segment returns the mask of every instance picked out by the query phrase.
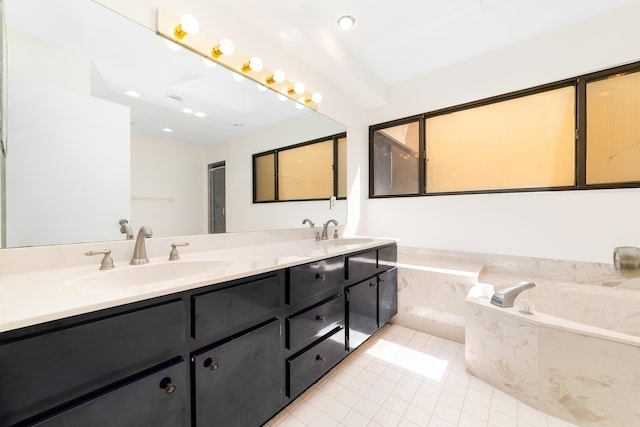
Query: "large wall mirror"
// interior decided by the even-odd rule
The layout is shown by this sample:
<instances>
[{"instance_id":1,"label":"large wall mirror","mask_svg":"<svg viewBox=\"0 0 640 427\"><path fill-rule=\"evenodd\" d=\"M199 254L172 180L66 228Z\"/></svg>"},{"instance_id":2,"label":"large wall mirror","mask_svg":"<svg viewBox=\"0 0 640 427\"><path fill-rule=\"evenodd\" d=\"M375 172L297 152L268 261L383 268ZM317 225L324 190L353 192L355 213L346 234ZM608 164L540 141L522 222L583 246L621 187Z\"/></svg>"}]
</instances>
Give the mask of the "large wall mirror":
<instances>
[{"instance_id":1,"label":"large wall mirror","mask_svg":"<svg viewBox=\"0 0 640 427\"><path fill-rule=\"evenodd\" d=\"M127 220L134 229L146 223L160 237L209 233L209 165L224 162L226 232L235 232L302 227L302 218L311 217L317 224L333 217L343 224L346 220L346 200L330 206L329 201L274 203L267 206L252 203L252 154L347 131L344 125L308 108L299 109L292 100L280 101L276 93L248 80L236 81L233 72L184 49L178 50L157 33L89 0L4 0L7 62L5 66L8 98L5 123L9 148L2 172L2 182L7 188L2 211L5 247L14 247L126 239L120 230L120 220Z\"/></svg>"}]
</instances>

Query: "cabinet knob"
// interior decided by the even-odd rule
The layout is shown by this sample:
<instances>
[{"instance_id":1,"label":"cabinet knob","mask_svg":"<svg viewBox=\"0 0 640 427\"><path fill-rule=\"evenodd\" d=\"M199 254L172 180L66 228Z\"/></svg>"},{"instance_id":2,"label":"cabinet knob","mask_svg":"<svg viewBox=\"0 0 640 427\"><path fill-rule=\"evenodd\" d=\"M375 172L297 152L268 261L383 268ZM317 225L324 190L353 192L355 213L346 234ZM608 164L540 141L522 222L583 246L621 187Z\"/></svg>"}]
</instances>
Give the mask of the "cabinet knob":
<instances>
[{"instance_id":1,"label":"cabinet knob","mask_svg":"<svg viewBox=\"0 0 640 427\"><path fill-rule=\"evenodd\" d=\"M316 357L316 361L318 361L323 364L325 363L326 359L324 356L318 355Z\"/></svg>"},{"instance_id":2,"label":"cabinet knob","mask_svg":"<svg viewBox=\"0 0 640 427\"><path fill-rule=\"evenodd\" d=\"M377 287L377 283L373 282L370 282L369 285L371 287Z\"/></svg>"},{"instance_id":3,"label":"cabinet knob","mask_svg":"<svg viewBox=\"0 0 640 427\"><path fill-rule=\"evenodd\" d=\"M319 279L324 282L326 279L326 274L322 273L321 275L321 273L317 273L315 276L316 279Z\"/></svg>"},{"instance_id":4,"label":"cabinet knob","mask_svg":"<svg viewBox=\"0 0 640 427\"><path fill-rule=\"evenodd\" d=\"M210 371L214 372L219 368L219 364L217 362L213 362L213 359L211 358L206 358L203 364L204 367L209 369Z\"/></svg>"},{"instance_id":5,"label":"cabinet knob","mask_svg":"<svg viewBox=\"0 0 640 427\"><path fill-rule=\"evenodd\" d=\"M161 381L159 385L161 389L164 389L166 394L169 395L175 392L176 388L177 388L176 384L172 383L171 379L170 377L166 377L161 380Z\"/></svg>"},{"instance_id":6,"label":"cabinet knob","mask_svg":"<svg viewBox=\"0 0 640 427\"><path fill-rule=\"evenodd\" d=\"M316 321L323 322L327 321L326 320L326 316L322 316L318 315L317 317L316 315Z\"/></svg>"}]
</instances>

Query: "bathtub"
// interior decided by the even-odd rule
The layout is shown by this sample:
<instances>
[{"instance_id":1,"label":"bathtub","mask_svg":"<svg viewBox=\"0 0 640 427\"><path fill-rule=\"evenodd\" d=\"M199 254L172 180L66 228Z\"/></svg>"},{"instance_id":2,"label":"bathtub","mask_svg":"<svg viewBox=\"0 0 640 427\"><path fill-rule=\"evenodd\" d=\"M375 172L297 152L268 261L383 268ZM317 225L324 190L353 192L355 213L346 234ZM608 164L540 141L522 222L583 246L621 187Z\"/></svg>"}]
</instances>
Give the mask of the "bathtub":
<instances>
[{"instance_id":1,"label":"bathtub","mask_svg":"<svg viewBox=\"0 0 640 427\"><path fill-rule=\"evenodd\" d=\"M496 278L492 281L484 280L470 290L465 302L465 355L467 371L507 393L539 410L581 426L640 426L640 290L636 285L626 286L624 280L603 281L598 284L564 283L555 281L535 280L537 287L521 293L512 308L501 308L489 303L493 283L498 288L529 278L505 279ZM521 313L517 307L524 297L535 305L532 315Z\"/></svg>"}]
</instances>

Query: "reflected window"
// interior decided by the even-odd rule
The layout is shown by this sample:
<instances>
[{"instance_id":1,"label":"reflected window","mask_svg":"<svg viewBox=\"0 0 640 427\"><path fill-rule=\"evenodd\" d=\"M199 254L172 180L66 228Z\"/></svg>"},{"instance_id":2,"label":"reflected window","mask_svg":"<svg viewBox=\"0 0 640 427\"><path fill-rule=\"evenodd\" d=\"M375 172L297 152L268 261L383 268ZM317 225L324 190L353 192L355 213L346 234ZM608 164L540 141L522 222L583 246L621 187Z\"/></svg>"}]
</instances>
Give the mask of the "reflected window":
<instances>
[{"instance_id":1,"label":"reflected window","mask_svg":"<svg viewBox=\"0 0 640 427\"><path fill-rule=\"evenodd\" d=\"M624 183L640 181L640 122L640 71L629 74L617 74L605 79L587 83L587 153L586 180L587 184Z\"/></svg>"},{"instance_id":2,"label":"reflected window","mask_svg":"<svg viewBox=\"0 0 640 427\"><path fill-rule=\"evenodd\" d=\"M309 200L316 200L327 199L335 195L339 198L346 198L346 134L339 134L320 139L282 148L253 156L254 184L254 202Z\"/></svg>"},{"instance_id":3,"label":"reflected window","mask_svg":"<svg viewBox=\"0 0 640 427\"><path fill-rule=\"evenodd\" d=\"M377 196L390 195L417 194L419 190L419 166L420 126L419 119L414 120L408 123L374 129L372 133L370 148L372 156L372 172L370 176L372 183L372 193Z\"/></svg>"}]
</instances>

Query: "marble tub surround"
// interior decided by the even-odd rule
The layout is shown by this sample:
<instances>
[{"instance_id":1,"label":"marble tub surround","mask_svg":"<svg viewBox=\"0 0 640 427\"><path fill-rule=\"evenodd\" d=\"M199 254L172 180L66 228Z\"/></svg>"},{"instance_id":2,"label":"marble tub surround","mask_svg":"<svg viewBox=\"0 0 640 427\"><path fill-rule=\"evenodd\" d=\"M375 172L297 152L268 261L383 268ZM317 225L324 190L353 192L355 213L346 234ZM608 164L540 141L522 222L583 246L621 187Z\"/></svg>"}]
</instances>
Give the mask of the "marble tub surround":
<instances>
[{"instance_id":1,"label":"marble tub surround","mask_svg":"<svg viewBox=\"0 0 640 427\"><path fill-rule=\"evenodd\" d=\"M575 313L576 321L582 321L592 313L599 311L603 305L593 304L593 300L615 295L625 296L638 295L640 291L640 275L624 274L616 272L613 264L606 264L515 256L438 250L434 249L398 246L398 314L393 318L394 323L463 343L465 339L465 300L470 290L476 285L499 289L527 280L535 282L537 287L524 292L516 300L516 307L522 298L529 298L538 310L548 311L547 305L555 301L564 301L562 294L554 294L557 284L569 284L574 290L591 289L590 293L582 294L582 301L568 307L561 304L557 307L566 313ZM625 316L635 316L638 306L637 299L628 299L623 303ZM623 317L617 316L595 326L605 327L618 321ZM633 322L629 318L620 325ZM623 300L619 299L613 303L617 304ZM600 319L608 319L604 314Z\"/></svg>"},{"instance_id":2,"label":"marble tub surround","mask_svg":"<svg viewBox=\"0 0 640 427\"><path fill-rule=\"evenodd\" d=\"M305 233L281 231L232 234L163 239L147 239L147 253L151 263L137 266L128 265L134 242L111 242L35 248L6 249L0 252L0 258L5 265L13 261L24 268L13 267L13 274L0 272L0 332L182 291L271 271L387 244L393 244L396 240L367 238L343 241L349 244L340 244L340 239L318 242L310 238L308 228ZM100 258L84 256L85 251L112 248L116 269L99 272ZM181 260L168 261L171 242L189 241L190 246L180 248ZM50 267L30 270L28 264L42 260ZM156 276L159 280L147 281L142 270ZM136 284L127 283L131 277Z\"/></svg>"},{"instance_id":3,"label":"marble tub surround","mask_svg":"<svg viewBox=\"0 0 640 427\"><path fill-rule=\"evenodd\" d=\"M465 364L468 372L516 398L539 410L579 425L590 426L640 426L640 409L637 405L640 394L640 338L579 323L536 311L532 314L519 313L517 307L503 308L493 306L479 291L470 296L466 300L467 310L465 348Z\"/></svg>"}]
</instances>

